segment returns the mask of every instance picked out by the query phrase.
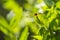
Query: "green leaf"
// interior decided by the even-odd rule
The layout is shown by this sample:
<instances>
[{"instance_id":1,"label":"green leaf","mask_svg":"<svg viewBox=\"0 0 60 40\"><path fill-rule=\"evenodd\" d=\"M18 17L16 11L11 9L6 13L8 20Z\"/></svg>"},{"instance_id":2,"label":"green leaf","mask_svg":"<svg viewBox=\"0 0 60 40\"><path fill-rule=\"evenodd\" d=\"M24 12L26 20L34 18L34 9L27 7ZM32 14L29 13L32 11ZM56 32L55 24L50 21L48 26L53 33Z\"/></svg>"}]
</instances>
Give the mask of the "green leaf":
<instances>
[{"instance_id":1,"label":"green leaf","mask_svg":"<svg viewBox=\"0 0 60 40\"><path fill-rule=\"evenodd\" d=\"M38 34L40 28L38 27L39 26L33 23L29 23L29 27L31 32L34 34Z\"/></svg>"},{"instance_id":2,"label":"green leaf","mask_svg":"<svg viewBox=\"0 0 60 40\"><path fill-rule=\"evenodd\" d=\"M12 32L12 28L10 27L9 26L6 20L2 17L0 17L0 31L1 31L5 34L13 38L14 37L14 33Z\"/></svg>"},{"instance_id":3,"label":"green leaf","mask_svg":"<svg viewBox=\"0 0 60 40\"><path fill-rule=\"evenodd\" d=\"M47 5L50 7L55 3L51 0L44 0L44 1L46 4Z\"/></svg>"},{"instance_id":4,"label":"green leaf","mask_svg":"<svg viewBox=\"0 0 60 40\"><path fill-rule=\"evenodd\" d=\"M34 38L38 40L42 40L43 38L43 36L39 35L35 35L37 36L33 36Z\"/></svg>"},{"instance_id":5,"label":"green leaf","mask_svg":"<svg viewBox=\"0 0 60 40\"><path fill-rule=\"evenodd\" d=\"M28 30L28 26L25 26L25 27L21 34L19 38L19 40L27 40L28 34L29 36Z\"/></svg>"}]
</instances>

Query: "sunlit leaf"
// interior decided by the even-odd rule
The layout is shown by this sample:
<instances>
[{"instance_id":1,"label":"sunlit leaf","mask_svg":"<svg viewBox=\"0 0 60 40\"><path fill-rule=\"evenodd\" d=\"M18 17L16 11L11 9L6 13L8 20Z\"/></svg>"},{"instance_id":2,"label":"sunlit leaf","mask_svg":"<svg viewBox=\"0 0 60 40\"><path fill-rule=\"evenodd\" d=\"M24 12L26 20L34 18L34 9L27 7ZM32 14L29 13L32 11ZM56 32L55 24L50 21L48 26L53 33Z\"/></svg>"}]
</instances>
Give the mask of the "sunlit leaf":
<instances>
[{"instance_id":1,"label":"sunlit leaf","mask_svg":"<svg viewBox=\"0 0 60 40\"><path fill-rule=\"evenodd\" d=\"M22 32L19 38L19 40L27 40L27 36L29 35L28 30L28 26L26 26Z\"/></svg>"}]
</instances>

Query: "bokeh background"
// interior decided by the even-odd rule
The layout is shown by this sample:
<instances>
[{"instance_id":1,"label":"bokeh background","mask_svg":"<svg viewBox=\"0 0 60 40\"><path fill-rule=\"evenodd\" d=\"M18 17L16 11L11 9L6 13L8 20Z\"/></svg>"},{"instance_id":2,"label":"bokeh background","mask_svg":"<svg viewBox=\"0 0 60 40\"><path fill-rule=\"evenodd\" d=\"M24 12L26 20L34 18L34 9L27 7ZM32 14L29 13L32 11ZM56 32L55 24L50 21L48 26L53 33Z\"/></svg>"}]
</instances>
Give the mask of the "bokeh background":
<instances>
[{"instance_id":1,"label":"bokeh background","mask_svg":"<svg viewBox=\"0 0 60 40\"><path fill-rule=\"evenodd\" d=\"M0 0L0 40L60 40L60 0Z\"/></svg>"}]
</instances>

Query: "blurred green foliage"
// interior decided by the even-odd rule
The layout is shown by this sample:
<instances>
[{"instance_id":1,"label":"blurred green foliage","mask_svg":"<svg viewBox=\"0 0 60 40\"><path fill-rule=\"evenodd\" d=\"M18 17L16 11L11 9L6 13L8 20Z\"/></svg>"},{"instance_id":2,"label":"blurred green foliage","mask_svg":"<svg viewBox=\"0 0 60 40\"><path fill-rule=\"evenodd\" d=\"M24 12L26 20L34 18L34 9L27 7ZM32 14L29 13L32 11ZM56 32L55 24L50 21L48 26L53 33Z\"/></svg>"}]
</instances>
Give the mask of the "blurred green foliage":
<instances>
[{"instance_id":1,"label":"blurred green foliage","mask_svg":"<svg viewBox=\"0 0 60 40\"><path fill-rule=\"evenodd\" d=\"M0 0L0 40L60 40L60 0Z\"/></svg>"}]
</instances>

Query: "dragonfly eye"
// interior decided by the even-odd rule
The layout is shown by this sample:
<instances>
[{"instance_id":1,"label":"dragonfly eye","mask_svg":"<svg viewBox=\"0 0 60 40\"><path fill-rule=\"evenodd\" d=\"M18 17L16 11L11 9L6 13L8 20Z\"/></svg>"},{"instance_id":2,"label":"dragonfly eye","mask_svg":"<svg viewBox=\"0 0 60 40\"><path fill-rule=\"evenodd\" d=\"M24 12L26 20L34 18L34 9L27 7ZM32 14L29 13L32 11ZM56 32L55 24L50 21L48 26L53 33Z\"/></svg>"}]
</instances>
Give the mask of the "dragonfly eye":
<instances>
[{"instance_id":1,"label":"dragonfly eye","mask_svg":"<svg viewBox=\"0 0 60 40\"><path fill-rule=\"evenodd\" d=\"M37 16L39 14L36 13L33 15Z\"/></svg>"}]
</instances>

